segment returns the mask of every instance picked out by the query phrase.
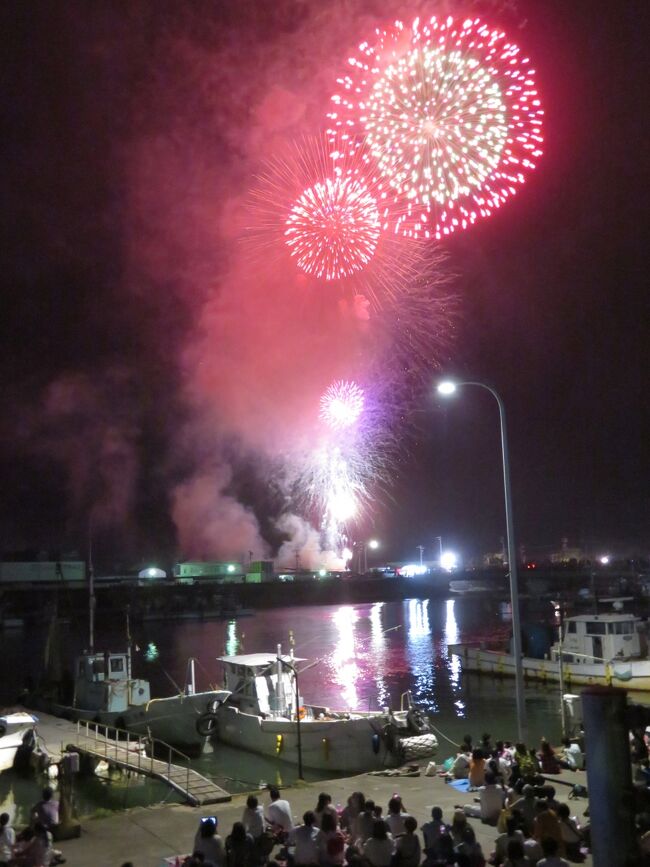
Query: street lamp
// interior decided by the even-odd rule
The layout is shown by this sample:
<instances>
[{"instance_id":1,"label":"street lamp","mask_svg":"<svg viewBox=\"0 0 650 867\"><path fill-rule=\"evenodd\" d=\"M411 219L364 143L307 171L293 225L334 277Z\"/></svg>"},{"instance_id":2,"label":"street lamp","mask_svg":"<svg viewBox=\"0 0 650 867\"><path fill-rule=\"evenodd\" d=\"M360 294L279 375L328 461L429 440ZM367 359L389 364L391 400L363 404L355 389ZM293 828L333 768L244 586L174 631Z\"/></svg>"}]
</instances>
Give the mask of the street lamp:
<instances>
[{"instance_id":1,"label":"street lamp","mask_svg":"<svg viewBox=\"0 0 650 867\"><path fill-rule=\"evenodd\" d=\"M439 382L437 389L439 395L447 397L453 395L459 387L476 386L488 391L496 400L499 410L503 472L507 543L510 578L510 590L512 614L513 644L513 652L515 660L515 678L518 736L520 741L525 741L526 723L526 716L522 654L517 567L510 480L509 458L505 409L502 399L495 389L481 382L471 381L456 382L447 380Z\"/></svg>"}]
</instances>

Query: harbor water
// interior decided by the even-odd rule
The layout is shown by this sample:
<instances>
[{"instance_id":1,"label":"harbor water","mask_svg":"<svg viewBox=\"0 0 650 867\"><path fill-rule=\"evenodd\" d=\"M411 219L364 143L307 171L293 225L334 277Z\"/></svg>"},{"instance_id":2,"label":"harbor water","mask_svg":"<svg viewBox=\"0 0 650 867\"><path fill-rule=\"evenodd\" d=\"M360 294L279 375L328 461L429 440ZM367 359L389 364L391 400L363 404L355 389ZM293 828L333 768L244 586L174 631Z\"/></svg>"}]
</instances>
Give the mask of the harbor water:
<instances>
[{"instance_id":1,"label":"harbor water","mask_svg":"<svg viewBox=\"0 0 650 867\"><path fill-rule=\"evenodd\" d=\"M300 692L305 701L323 704L338 710L365 710L399 706L401 695L410 690L415 701L430 714L439 740L438 760L446 758L466 733L477 739L486 731L495 738L514 739L516 734L516 712L513 680L463 674L458 657L448 655L447 645L466 640L493 640L501 635L505 642L510 631L510 606L482 595L475 598L419 599L369 604L274 608L229 621L189 620L131 624L134 675L150 679L153 695L169 695L183 688L188 672L188 658L196 658L197 690L221 685L221 670L215 658L224 654L274 652L279 642L287 653L292 645L301 662ZM297 768L288 762L258 756L216 744L192 765L230 792L250 790L270 781L287 786L297 777ZM78 811L85 813L177 799L163 784L131 778L105 776L103 780L80 781L76 797ZM3 634L3 672L0 700L4 706L12 703L28 675L37 680L43 661L45 634L18 630ZM528 684L526 692L529 742L535 745L543 735L556 743L560 735L560 694L558 684ZM15 782L13 771L0 774L0 800L20 811L36 800L37 786L27 781ZM125 645L125 624L118 622L104 623L98 611L96 647L119 652ZM88 639L80 624L72 623L65 630L64 656L69 667ZM305 771L306 779L318 779L318 772ZM540 630L552 637L551 623Z\"/></svg>"}]
</instances>

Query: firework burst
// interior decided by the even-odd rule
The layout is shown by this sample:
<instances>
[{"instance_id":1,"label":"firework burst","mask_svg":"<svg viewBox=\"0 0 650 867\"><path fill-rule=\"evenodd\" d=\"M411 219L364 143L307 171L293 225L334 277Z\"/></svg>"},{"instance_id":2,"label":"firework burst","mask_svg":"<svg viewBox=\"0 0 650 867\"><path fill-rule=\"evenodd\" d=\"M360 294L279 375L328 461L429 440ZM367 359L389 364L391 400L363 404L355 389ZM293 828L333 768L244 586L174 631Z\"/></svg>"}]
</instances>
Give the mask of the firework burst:
<instances>
[{"instance_id":1,"label":"firework burst","mask_svg":"<svg viewBox=\"0 0 650 867\"><path fill-rule=\"evenodd\" d=\"M328 133L333 139L344 138L347 150L356 151L361 136L365 138L364 160L373 161L392 193L392 220L398 230L412 237L439 238L489 215L515 193L541 154L543 112L529 61L502 31L491 29L477 18L462 22L434 17L423 23L417 18L409 28L401 22L378 33L376 44L361 43L358 57L349 58L349 73L337 80L341 90L332 97L335 107L328 115L330 126Z\"/></svg>"},{"instance_id":2,"label":"firework burst","mask_svg":"<svg viewBox=\"0 0 650 867\"><path fill-rule=\"evenodd\" d=\"M250 223L246 237L268 264L287 253L294 267L312 279L315 288L321 287L349 299L358 296L366 296L374 309L379 309L386 299L399 293L401 287L416 278L424 252L422 244L409 242L393 232L385 194L386 183L361 144L354 148L340 146L338 136L308 137L287 146L281 156L272 157L265 163L250 194Z\"/></svg>"}]
</instances>

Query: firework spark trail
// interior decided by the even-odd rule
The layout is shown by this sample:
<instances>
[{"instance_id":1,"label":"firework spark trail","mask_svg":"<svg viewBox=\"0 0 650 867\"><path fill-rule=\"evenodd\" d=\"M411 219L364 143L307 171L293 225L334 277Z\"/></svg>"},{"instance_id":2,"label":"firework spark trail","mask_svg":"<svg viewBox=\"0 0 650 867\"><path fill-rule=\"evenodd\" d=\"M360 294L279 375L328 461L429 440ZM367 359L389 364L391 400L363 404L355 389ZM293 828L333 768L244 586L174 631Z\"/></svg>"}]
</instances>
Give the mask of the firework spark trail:
<instances>
[{"instance_id":1,"label":"firework spark trail","mask_svg":"<svg viewBox=\"0 0 650 867\"><path fill-rule=\"evenodd\" d=\"M376 44L361 43L358 57L349 58L349 73L337 80L342 89L331 98L336 108L328 113L331 140L344 139L347 151L357 150L360 135L365 136L365 161L373 160L391 190L395 209L392 217L395 227L409 236L441 239L458 228L465 228L502 205L523 182L541 154L543 110L535 88L534 70L515 44L507 41L505 33L490 28L476 18L461 22L433 17L422 24L417 18L410 27L399 21L392 27L379 32Z\"/></svg>"},{"instance_id":2,"label":"firework spark trail","mask_svg":"<svg viewBox=\"0 0 650 867\"><path fill-rule=\"evenodd\" d=\"M401 287L416 279L425 253L424 244L396 235L391 229L385 198L385 182L369 160L362 144L354 148L339 146L337 137L313 136L289 144L281 155L270 157L263 166L250 193L250 223L245 238L267 266L277 262L283 251L288 254L294 266L314 280L314 286L326 287L329 292L337 292L344 298L367 297L374 310L379 309L386 300L399 294Z\"/></svg>"}]
</instances>

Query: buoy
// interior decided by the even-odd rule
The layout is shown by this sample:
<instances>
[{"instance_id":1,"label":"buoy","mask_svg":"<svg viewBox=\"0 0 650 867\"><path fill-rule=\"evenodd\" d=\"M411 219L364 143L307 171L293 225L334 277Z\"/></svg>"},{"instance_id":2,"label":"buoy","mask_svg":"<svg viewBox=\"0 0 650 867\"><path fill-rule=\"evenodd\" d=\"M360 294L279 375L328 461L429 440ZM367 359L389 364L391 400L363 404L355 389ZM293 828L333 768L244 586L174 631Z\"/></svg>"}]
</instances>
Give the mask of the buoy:
<instances>
[{"instance_id":1,"label":"buoy","mask_svg":"<svg viewBox=\"0 0 650 867\"><path fill-rule=\"evenodd\" d=\"M379 734L375 733L372 736L372 748L374 754L378 754L380 749L380 744L381 740Z\"/></svg>"},{"instance_id":2,"label":"buoy","mask_svg":"<svg viewBox=\"0 0 650 867\"><path fill-rule=\"evenodd\" d=\"M283 748L283 738L282 734L278 734L277 736L276 734L276 754L280 754Z\"/></svg>"},{"instance_id":3,"label":"buoy","mask_svg":"<svg viewBox=\"0 0 650 867\"><path fill-rule=\"evenodd\" d=\"M197 718L195 726L198 734L203 737L215 737L218 733L218 718L216 714L212 713L206 713Z\"/></svg>"}]
</instances>

